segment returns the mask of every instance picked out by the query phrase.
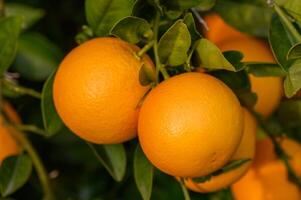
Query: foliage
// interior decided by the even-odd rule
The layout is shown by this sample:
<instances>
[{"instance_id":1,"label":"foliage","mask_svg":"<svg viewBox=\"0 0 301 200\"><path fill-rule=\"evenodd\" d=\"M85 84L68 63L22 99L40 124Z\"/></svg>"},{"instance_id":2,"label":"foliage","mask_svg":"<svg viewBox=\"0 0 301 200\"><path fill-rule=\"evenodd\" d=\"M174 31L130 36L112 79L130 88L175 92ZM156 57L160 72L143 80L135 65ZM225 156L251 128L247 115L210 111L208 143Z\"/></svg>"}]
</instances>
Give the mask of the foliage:
<instances>
[{"instance_id":1,"label":"foliage","mask_svg":"<svg viewBox=\"0 0 301 200\"><path fill-rule=\"evenodd\" d=\"M53 1L33 0L15 0L6 2L0 10L4 15L0 17L0 90L2 97L11 102L17 109L23 120L23 124L15 127L18 131L29 132L23 139L24 151L21 155L7 158L0 166L0 194L4 197L10 196L14 199L39 199L43 198L54 199L51 193L55 194L57 199L170 199L184 199L180 184L174 178L160 172L151 165L141 150L137 139L124 144L104 145L87 144L74 136L59 117L55 109L52 97L52 87L54 75L63 55L76 45L74 37L79 32L76 38L78 43L100 36L114 36L142 47L141 54L148 53L158 66L155 75L149 66L142 66L140 73L140 81L142 85L156 85L165 78L186 71L192 71L200 66L209 73L226 83L235 93L242 104L252 110L257 97L251 90L248 74L250 73L256 76L284 76L284 89L286 97L271 119L261 120L261 125L267 133L277 123L277 134L285 134L301 142L301 110L300 95L296 95L301 87L301 20L300 15L301 5L299 0L277 0L275 4L269 5L263 0L205 0L177 0L173 1L161 0L126 0L86 0L84 4L71 0L57 1L53 7ZM245 33L268 40L277 63L252 63L242 62L243 53L235 51L221 52L217 46L202 36L201 29L202 23L201 16L209 11L217 12L230 25ZM190 192L190 199L206 199L210 200L233 199L230 190L226 189L212 194L198 194ZM217 173L222 173L243 164L247 160L239 160L225 166ZM210 180L210 176L196 178L202 181Z\"/></svg>"}]
</instances>

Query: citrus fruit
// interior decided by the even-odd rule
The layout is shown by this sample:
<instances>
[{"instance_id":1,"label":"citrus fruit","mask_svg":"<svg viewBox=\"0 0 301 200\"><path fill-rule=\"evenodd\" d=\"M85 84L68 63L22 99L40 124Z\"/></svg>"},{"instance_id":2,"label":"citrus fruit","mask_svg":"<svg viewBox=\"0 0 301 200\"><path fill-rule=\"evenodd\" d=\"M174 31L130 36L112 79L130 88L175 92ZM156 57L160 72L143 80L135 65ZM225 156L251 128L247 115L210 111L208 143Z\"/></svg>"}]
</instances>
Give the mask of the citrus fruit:
<instances>
[{"instance_id":1,"label":"citrus fruit","mask_svg":"<svg viewBox=\"0 0 301 200\"><path fill-rule=\"evenodd\" d=\"M245 34L240 32L233 28L229 25L225 23L225 22L219 15L215 14L212 14L205 16L204 19L208 27L208 30L204 29L204 33L205 37L214 43L218 44L221 42L231 39L235 38L237 38L235 39L249 37Z\"/></svg>"},{"instance_id":2,"label":"citrus fruit","mask_svg":"<svg viewBox=\"0 0 301 200\"><path fill-rule=\"evenodd\" d=\"M53 95L55 107L59 115L68 128L83 139L95 143L103 144L120 143L129 140L136 136L137 132L137 122L139 109L137 105L147 91L149 87L142 86L139 82L139 71L142 65L145 64L153 67L153 63L146 54L140 61L134 54L140 49L138 47L125 42L119 39L110 37L103 37L90 40L73 49L62 61L55 76L53 88Z\"/></svg>"},{"instance_id":3,"label":"citrus fruit","mask_svg":"<svg viewBox=\"0 0 301 200\"><path fill-rule=\"evenodd\" d=\"M288 199L293 200L297 200L301 199L301 193L297 186L293 183L289 181L285 165L282 161L278 159L274 151L274 146L270 139L265 139L258 142L256 148L255 160L252 166L245 176L235 183L231 188L236 199L237 200L286 200ZM289 162L297 176L301 177L301 145L293 140L286 138L278 138L278 142L289 157Z\"/></svg>"},{"instance_id":4,"label":"citrus fruit","mask_svg":"<svg viewBox=\"0 0 301 200\"><path fill-rule=\"evenodd\" d=\"M16 142L10 133L7 126L8 126L7 121L6 123L3 116L0 116L0 165L5 158L18 154L20 151ZM3 111L7 117L15 123L20 123L20 120L18 116L11 106L8 103L4 102L3 105Z\"/></svg>"},{"instance_id":5,"label":"citrus fruit","mask_svg":"<svg viewBox=\"0 0 301 200\"><path fill-rule=\"evenodd\" d=\"M285 167L283 163L279 160L275 160L263 165L259 168L251 168L243 178L242 178L231 187L235 200L301 200L301 195L300 191L296 185L288 180L287 172Z\"/></svg>"},{"instance_id":6,"label":"citrus fruit","mask_svg":"<svg viewBox=\"0 0 301 200\"><path fill-rule=\"evenodd\" d=\"M257 77L250 74L251 90L257 94L257 102L255 106L255 110L260 113L264 116L269 116L276 109L280 102L282 95L282 79L279 77ZM233 38L232 40L228 40L223 42L218 45L222 51L232 50L236 50L241 51L244 55L243 61L250 62L263 62L274 63L275 61L267 43L261 40L255 38L249 37L245 37L247 38L241 39Z\"/></svg>"},{"instance_id":7,"label":"citrus fruit","mask_svg":"<svg viewBox=\"0 0 301 200\"><path fill-rule=\"evenodd\" d=\"M138 135L141 146L146 156L152 164L164 172L171 175L179 177L198 177L210 174L226 164L233 155L238 147L242 136L243 126L243 112L238 100L232 91L221 81L207 74L195 72L191 72L178 75L162 82L147 95L141 108L138 125Z\"/></svg>"},{"instance_id":8,"label":"citrus fruit","mask_svg":"<svg viewBox=\"0 0 301 200\"><path fill-rule=\"evenodd\" d=\"M243 164L237 168L216 176L211 177L211 179L205 182L201 183L196 183L191 179L185 180L185 184L187 188L191 189L192 191L204 193L210 192L214 192L227 187L242 177L246 173L250 166L252 162L248 162ZM243 159L250 158L248 159L253 159L255 151L255 142L257 127L257 123L253 116L244 108L244 127L243 136L238 148L235 153L231 159L232 161Z\"/></svg>"}]
</instances>

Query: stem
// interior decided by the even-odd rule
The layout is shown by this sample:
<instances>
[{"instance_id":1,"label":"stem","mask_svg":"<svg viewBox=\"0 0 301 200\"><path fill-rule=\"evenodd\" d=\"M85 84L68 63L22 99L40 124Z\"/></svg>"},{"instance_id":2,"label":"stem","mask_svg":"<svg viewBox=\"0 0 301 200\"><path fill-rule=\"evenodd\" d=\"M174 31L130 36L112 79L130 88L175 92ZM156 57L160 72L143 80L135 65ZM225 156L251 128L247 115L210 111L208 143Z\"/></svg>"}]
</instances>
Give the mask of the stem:
<instances>
[{"instance_id":1,"label":"stem","mask_svg":"<svg viewBox=\"0 0 301 200\"><path fill-rule=\"evenodd\" d=\"M159 77L159 72L161 72L165 80L169 78L170 77L165 68L161 63L160 60L158 53L158 31L159 27L160 17L159 13L157 11L156 16L154 23L154 40L155 42L153 47L155 60L156 66L156 71L157 83L158 85Z\"/></svg>"},{"instance_id":2,"label":"stem","mask_svg":"<svg viewBox=\"0 0 301 200\"><path fill-rule=\"evenodd\" d=\"M191 200L189 193L187 189L184 184L184 182L181 178L181 180L179 180L179 182L181 186L182 192L183 190L184 199L187 200Z\"/></svg>"},{"instance_id":3,"label":"stem","mask_svg":"<svg viewBox=\"0 0 301 200\"><path fill-rule=\"evenodd\" d=\"M18 130L24 132L30 132L35 133L42 136L46 136L47 134L47 132L42 129L38 128L37 126L33 125L18 124L17 126L17 123L14 127Z\"/></svg>"},{"instance_id":4,"label":"stem","mask_svg":"<svg viewBox=\"0 0 301 200\"><path fill-rule=\"evenodd\" d=\"M152 41L145 45L141 50L137 52L137 56L140 58L142 56L151 48L152 48L155 42L153 39Z\"/></svg>"},{"instance_id":5,"label":"stem","mask_svg":"<svg viewBox=\"0 0 301 200\"><path fill-rule=\"evenodd\" d=\"M298 32L294 26L290 21L287 16L281 8L275 3L274 4L274 8L276 12L280 18L283 23L290 32L294 38L295 40L296 38L297 42L301 42L301 36Z\"/></svg>"},{"instance_id":6,"label":"stem","mask_svg":"<svg viewBox=\"0 0 301 200\"><path fill-rule=\"evenodd\" d=\"M17 85L7 80L3 79L2 81L3 85L7 87L9 89L17 93L21 94L25 94L33 97L39 99L41 99L41 94L38 92L32 89Z\"/></svg>"},{"instance_id":7,"label":"stem","mask_svg":"<svg viewBox=\"0 0 301 200\"><path fill-rule=\"evenodd\" d=\"M22 146L27 152L31 158L32 161L40 181L42 185L43 190L45 195L45 198L43 199L51 200L55 199L54 195L50 186L50 185L47 173L36 151L33 147L32 145L25 135L21 132L13 128L10 129L12 129L11 132L14 137Z\"/></svg>"}]
</instances>

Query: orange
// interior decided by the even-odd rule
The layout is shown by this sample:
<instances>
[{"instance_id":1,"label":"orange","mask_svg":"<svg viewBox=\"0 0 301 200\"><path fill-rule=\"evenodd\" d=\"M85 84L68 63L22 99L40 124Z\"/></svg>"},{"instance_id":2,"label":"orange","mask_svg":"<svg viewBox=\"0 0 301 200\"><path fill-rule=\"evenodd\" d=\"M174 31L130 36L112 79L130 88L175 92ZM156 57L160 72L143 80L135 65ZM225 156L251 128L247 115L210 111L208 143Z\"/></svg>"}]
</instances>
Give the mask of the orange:
<instances>
[{"instance_id":1,"label":"orange","mask_svg":"<svg viewBox=\"0 0 301 200\"><path fill-rule=\"evenodd\" d=\"M248 37L247 35L238 31L227 24L224 21L219 15L215 14L211 14L204 17L205 20L209 29L210 30L204 30L204 33L205 37L214 43L218 44L221 42L231 39L235 38L235 39Z\"/></svg>"},{"instance_id":2,"label":"orange","mask_svg":"<svg viewBox=\"0 0 301 200\"><path fill-rule=\"evenodd\" d=\"M276 109L280 102L282 95L282 79L279 77L257 77L250 74L251 90L257 94L257 102L255 106L255 110L264 116L269 116ZM232 38L234 39L223 42L218 45L222 51L232 50L236 50L241 51L244 55L243 61L248 62L263 62L274 63L275 61L267 43L261 40L251 37L247 37L243 39Z\"/></svg>"},{"instance_id":3,"label":"orange","mask_svg":"<svg viewBox=\"0 0 301 200\"><path fill-rule=\"evenodd\" d=\"M237 98L231 90L221 81L207 74L195 72L191 72L178 75L162 82L148 94L141 108L138 125L138 135L141 146L146 156L152 164L164 172L171 175L179 177L199 177L210 174L226 164L233 155L238 147L242 136L243 126L243 114L242 109Z\"/></svg>"},{"instance_id":4,"label":"orange","mask_svg":"<svg viewBox=\"0 0 301 200\"><path fill-rule=\"evenodd\" d=\"M8 125L6 121L5 123L3 116L0 116L0 164L6 158L10 156L17 155L20 151L20 150L16 142L12 136L11 135L7 127ZM3 105L3 111L12 122L16 123L20 123L20 119L16 113L10 105L4 102Z\"/></svg>"},{"instance_id":5,"label":"orange","mask_svg":"<svg viewBox=\"0 0 301 200\"><path fill-rule=\"evenodd\" d=\"M233 184L231 188L234 196L236 200L301 200L301 195L300 191L296 185L288 180L287 172L285 167L283 163L279 160L275 160L264 165L257 169L251 168L245 176L237 182Z\"/></svg>"},{"instance_id":6,"label":"orange","mask_svg":"<svg viewBox=\"0 0 301 200\"><path fill-rule=\"evenodd\" d=\"M90 40L73 49L62 61L56 74L53 87L54 104L59 115L68 128L83 139L95 143L103 144L120 143L129 140L136 136L137 132L138 109L137 105L147 91L149 87L142 86L139 82L139 71L143 63L153 67L153 63L146 54L140 61L134 54L140 49L138 47L125 42L116 38L104 37Z\"/></svg>"},{"instance_id":7,"label":"orange","mask_svg":"<svg viewBox=\"0 0 301 200\"><path fill-rule=\"evenodd\" d=\"M289 181L287 173L287 169L282 161L278 159L274 151L274 147L270 139L264 139L257 144L257 146L254 164L244 177L234 184L231 188L236 199L237 200L301 200L301 193L299 188L293 183ZM278 141L283 149L288 155L290 159L289 161L295 173L300 177L301 175L301 145L293 140L286 138L278 138Z\"/></svg>"},{"instance_id":8,"label":"orange","mask_svg":"<svg viewBox=\"0 0 301 200\"><path fill-rule=\"evenodd\" d=\"M246 173L252 163L250 162L243 164L237 168L224 173L217 176L213 176L210 180L202 183L194 183L191 179L185 180L185 184L187 188L191 189L192 191L204 193L210 192L214 192L227 187L242 177ZM254 117L244 108L244 130L242 139L239 146L231 160L237 160L249 158L249 159L253 159L255 151L255 142L257 127L257 123Z\"/></svg>"}]
</instances>

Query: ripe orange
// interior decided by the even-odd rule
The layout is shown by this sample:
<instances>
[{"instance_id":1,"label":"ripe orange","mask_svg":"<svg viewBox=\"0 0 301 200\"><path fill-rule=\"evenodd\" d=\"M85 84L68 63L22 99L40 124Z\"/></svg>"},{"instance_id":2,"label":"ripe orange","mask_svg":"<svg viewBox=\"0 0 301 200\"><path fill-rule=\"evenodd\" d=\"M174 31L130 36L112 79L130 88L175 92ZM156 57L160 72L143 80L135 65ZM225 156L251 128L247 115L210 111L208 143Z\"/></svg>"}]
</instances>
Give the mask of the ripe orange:
<instances>
[{"instance_id":1,"label":"ripe orange","mask_svg":"<svg viewBox=\"0 0 301 200\"><path fill-rule=\"evenodd\" d=\"M5 158L18 154L20 151L16 142L12 136L11 135L7 127L8 125L4 120L3 116L0 116L0 165ZM3 111L7 116L7 117L15 123L20 123L20 119L16 113L10 105L4 102L3 105Z\"/></svg>"},{"instance_id":2,"label":"ripe orange","mask_svg":"<svg viewBox=\"0 0 301 200\"><path fill-rule=\"evenodd\" d=\"M106 37L90 40L73 49L64 59L60 65L55 77L53 88L53 93L55 106L58 113L67 127L80 137L88 141L101 144L120 143L136 137L137 129L138 110L137 105L149 88L139 84L139 71L143 63L153 67L152 61L145 55L140 61L134 54L139 48L116 38Z\"/></svg>"},{"instance_id":3,"label":"ripe orange","mask_svg":"<svg viewBox=\"0 0 301 200\"><path fill-rule=\"evenodd\" d=\"M250 74L251 90L256 93L258 98L255 106L255 110L260 113L264 116L269 116L276 109L280 102L282 95L282 79L279 77L256 77ZM265 62L274 63L275 61L271 52L268 46L268 44L258 39L257 39L251 37L247 37L243 39L232 38L234 40L229 40L222 42L218 45L222 51L232 50L236 50L241 51L244 55L243 61L258 62Z\"/></svg>"},{"instance_id":4,"label":"ripe orange","mask_svg":"<svg viewBox=\"0 0 301 200\"><path fill-rule=\"evenodd\" d=\"M260 141L257 149L256 150L255 160L254 164L244 177L234 184L231 188L236 200L301 200L301 192L297 186L293 183L289 181L286 168L283 162L277 158L276 154L272 151L273 149L273 145L269 139L265 139ZM290 139L286 138L280 138L279 141L281 146L288 155L290 159L289 161L292 166L295 173L300 177L301 175L301 145L294 141Z\"/></svg>"},{"instance_id":5,"label":"ripe orange","mask_svg":"<svg viewBox=\"0 0 301 200\"><path fill-rule=\"evenodd\" d=\"M207 175L225 165L233 155L238 147L242 136L243 126L243 112L238 100L232 91L221 81L209 75L196 72L192 72L175 76L161 83L148 94L141 108L138 125L138 135L141 147L149 160L159 169L168 174L179 177L198 177Z\"/></svg>"},{"instance_id":6,"label":"ripe orange","mask_svg":"<svg viewBox=\"0 0 301 200\"><path fill-rule=\"evenodd\" d=\"M235 39L248 37L247 35L238 31L227 24L224 21L219 15L215 14L211 14L204 17L205 20L209 29L210 30L204 30L204 33L205 37L214 43L218 44L221 42L227 41L227 40L235 38Z\"/></svg>"},{"instance_id":7,"label":"ripe orange","mask_svg":"<svg viewBox=\"0 0 301 200\"><path fill-rule=\"evenodd\" d=\"M252 163L250 162L243 164L237 168L217 176L213 176L210 180L202 183L196 183L191 179L185 180L185 184L187 188L191 189L192 191L204 193L210 192L214 192L227 187L242 177L246 173ZM255 151L255 142L257 127L257 123L254 117L244 108L244 130L242 139L239 146L231 160L238 160L248 158L253 159Z\"/></svg>"}]
</instances>

